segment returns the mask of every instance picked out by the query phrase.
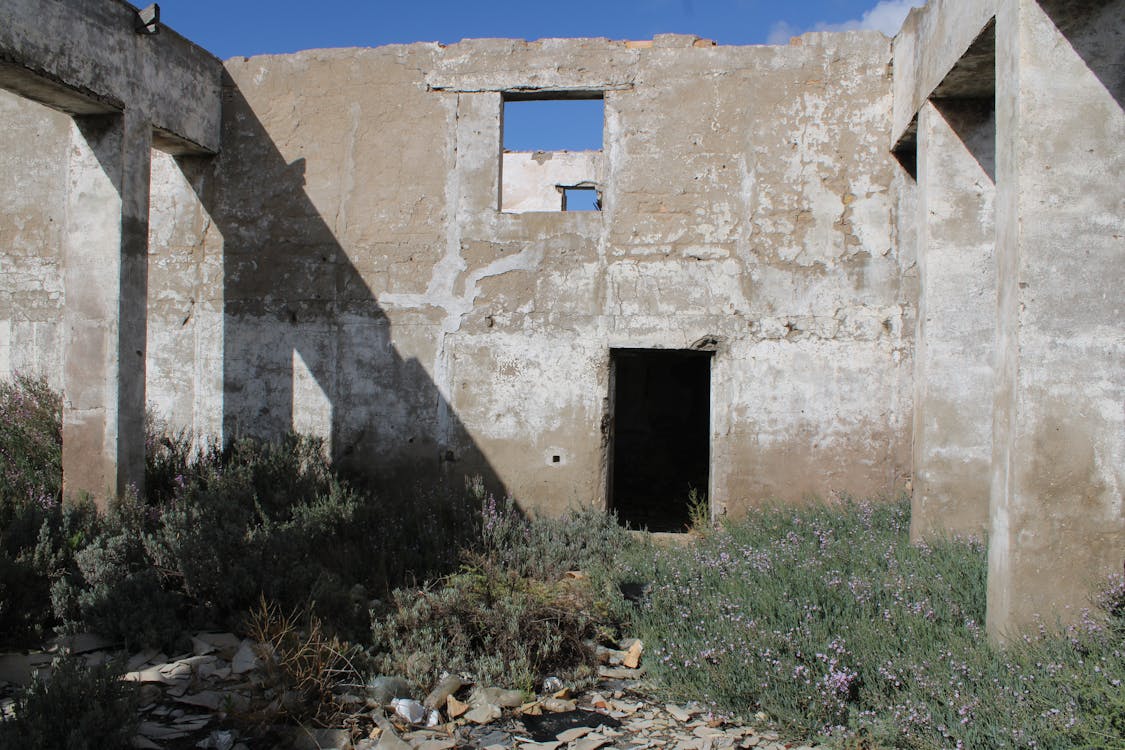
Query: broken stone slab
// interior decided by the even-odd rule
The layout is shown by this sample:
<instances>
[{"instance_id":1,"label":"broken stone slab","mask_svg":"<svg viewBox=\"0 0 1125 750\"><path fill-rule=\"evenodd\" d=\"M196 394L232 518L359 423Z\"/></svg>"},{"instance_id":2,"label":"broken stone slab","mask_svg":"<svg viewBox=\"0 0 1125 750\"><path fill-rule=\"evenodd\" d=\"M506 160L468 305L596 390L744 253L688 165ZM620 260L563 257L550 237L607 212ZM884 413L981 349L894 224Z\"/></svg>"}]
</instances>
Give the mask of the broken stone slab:
<instances>
[{"instance_id":1,"label":"broken stone slab","mask_svg":"<svg viewBox=\"0 0 1125 750\"><path fill-rule=\"evenodd\" d=\"M183 727L175 726L169 726L158 722L146 721L140 723L137 730L138 734L151 740L169 740L176 739L188 736L191 731Z\"/></svg>"},{"instance_id":2,"label":"broken stone slab","mask_svg":"<svg viewBox=\"0 0 1125 750\"><path fill-rule=\"evenodd\" d=\"M140 735L135 735L130 742L131 746L143 750L163 750L163 746L158 744L147 738Z\"/></svg>"},{"instance_id":3,"label":"broken stone slab","mask_svg":"<svg viewBox=\"0 0 1125 750\"><path fill-rule=\"evenodd\" d=\"M524 694L517 690L508 690L496 687L488 687L484 688L478 687L470 694L469 705L476 706L488 704L505 708L514 708L524 704Z\"/></svg>"},{"instance_id":4,"label":"broken stone slab","mask_svg":"<svg viewBox=\"0 0 1125 750\"><path fill-rule=\"evenodd\" d=\"M500 707L493 704L480 704L463 715L466 720L475 724L482 725L490 723L502 717L502 711Z\"/></svg>"},{"instance_id":5,"label":"broken stone slab","mask_svg":"<svg viewBox=\"0 0 1125 750\"><path fill-rule=\"evenodd\" d=\"M223 705L226 698L224 694L217 691L204 691L198 693L181 695L175 699L178 703L206 708L212 711L217 711Z\"/></svg>"},{"instance_id":6,"label":"broken stone slab","mask_svg":"<svg viewBox=\"0 0 1125 750\"><path fill-rule=\"evenodd\" d=\"M645 667L640 667L635 669L631 669L623 667L613 667L599 666L598 673L600 677L612 679L625 679L632 680L639 679L645 675L647 671Z\"/></svg>"},{"instance_id":7,"label":"broken stone slab","mask_svg":"<svg viewBox=\"0 0 1125 750\"><path fill-rule=\"evenodd\" d=\"M633 639L631 643L626 650L625 655L622 661L622 666L631 669L636 669L639 665L643 649L643 643L638 639Z\"/></svg>"},{"instance_id":8,"label":"broken stone slab","mask_svg":"<svg viewBox=\"0 0 1125 750\"><path fill-rule=\"evenodd\" d=\"M577 708L577 702L572 699L560 699L551 697L542 699L539 703L544 710L553 713L561 713L573 711Z\"/></svg>"},{"instance_id":9,"label":"broken stone slab","mask_svg":"<svg viewBox=\"0 0 1125 750\"><path fill-rule=\"evenodd\" d=\"M433 739L431 740L425 740L416 746L416 750L450 750L458 745L454 739Z\"/></svg>"},{"instance_id":10,"label":"broken stone slab","mask_svg":"<svg viewBox=\"0 0 1125 750\"><path fill-rule=\"evenodd\" d=\"M588 736L579 740L572 745L573 750L597 750L605 745L609 744L611 740L607 737L597 736Z\"/></svg>"},{"instance_id":11,"label":"broken stone slab","mask_svg":"<svg viewBox=\"0 0 1125 750\"><path fill-rule=\"evenodd\" d=\"M569 743L579 739L593 732L593 728L588 726L581 726L572 728L559 733L555 738L562 743Z\"/></svg>"},{"instance_id":12,"label":"broken stone slab","mask_svg":"<svg viewBox=\"0 0 1125 750\"><path fill-rule=\"evenodd\" d=\"M424 706L429 709L435 709L440 707L446 703L447 698L453 695L465 685L457 675L449 675L441 680L433 690L428 694L423 702Z\"/></svg>"},{"instance_id":13,"label":"broken stone slab","mask_svg":"<svg viewBox=\"0 0 1125 750\"><path fill-rule=\"evenodd\" d=\"M126 669L129 671L136 671L146 665L157 663L162 663L167 661L167 657L154 648L150 648L139 652L130 657L126 663Z\"/></svg>"},{"instance_id":14,"label":"broken stone slab","mask_svg":"<svg viewBox=\"0 0 1125 750\"><path fill-rule=\"evenodd\" d=\"M674 704L667 704L665 707L665 711L679 722L686 723L691 719L691 714L686 710Z\"/></svg>"},{"instance_id":15,"label":"broken stone slab","mask_svg":"<svg viewBox=\"0 0 1125 750\"><path fill-rule=\"evenodd\" d=\"M451 719L455 719L465 714L471 708L469 704L461 701L451 695L446 699L446 710L447 716Z\"/></svg>"},{"instance_id":16,"label":"broken stone slab","mask_svg":"<svg viewBox=\"0 0 1125 750\"><path fill-rule=\"evenodd\" d=\"M259 667L260 661L256 651L254 642L247 639L242 641L231 661L231 668L232 674L243 674L251 671Z\"/></svg>"},{"instance_id":17,"label":"broken stone slab","mask_svg":"<svg viewBox=\"0 0 1125 750\"><path fill-rule=\"evenodd\" d=\"M229 632L202 632L195 634L192 638L193 646L197 642L213 648L226 660L230 660L242 645L242 639Z\"/></svg>"},{"instance_id":18,"label":"broken stone slab","mask_svg":"<svg viewBox=\"0 0 1125 750\"><path fill-rule=\"evenodd\" d=\"M595 648L595 656L600 664L608 664L612 666L617 666L622 664L627 652L619 650L611 649L600 645Z\"/></svg>"}]
</instances>

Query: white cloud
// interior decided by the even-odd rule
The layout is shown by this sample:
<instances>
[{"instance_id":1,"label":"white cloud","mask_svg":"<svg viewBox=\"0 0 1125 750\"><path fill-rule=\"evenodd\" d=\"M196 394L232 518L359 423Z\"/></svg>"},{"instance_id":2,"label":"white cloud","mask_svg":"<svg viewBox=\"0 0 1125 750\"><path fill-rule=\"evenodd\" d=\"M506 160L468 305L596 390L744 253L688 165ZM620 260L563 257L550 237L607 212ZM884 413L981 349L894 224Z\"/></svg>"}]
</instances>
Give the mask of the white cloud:
<instances>
[{"instance_id":1,"label":"white cloud","mask_svg":"<svg viewBox=\"0 0 1125 750\"><path fill-rule=\"evenodd\" d=\"M876 30L893 37L899 30L911 8L919 7L925 4L925 0L880 0L875 6L864 12L861 18L834 24L819 23L810 29L799 29L784 21L779 21L771 28L768 39L769 44L784 44L791 37L807 31L831 31Z\"/></svg>"}]
</instances>

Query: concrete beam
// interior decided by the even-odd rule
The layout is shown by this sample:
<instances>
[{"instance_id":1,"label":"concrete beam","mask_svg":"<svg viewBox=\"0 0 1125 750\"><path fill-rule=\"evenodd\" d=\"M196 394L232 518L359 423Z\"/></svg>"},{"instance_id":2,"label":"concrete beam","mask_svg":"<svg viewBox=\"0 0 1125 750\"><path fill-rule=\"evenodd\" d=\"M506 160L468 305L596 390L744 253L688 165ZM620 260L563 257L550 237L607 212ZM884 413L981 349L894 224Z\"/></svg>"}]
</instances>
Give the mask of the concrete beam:
<instances>
[{"instance_id":1,"label":"concrete beam","mask_svg":"<svg viewBox=\"0 0 1125 750\"><path fill-rule=\"evenodd\" d=\"M978 95L987 91L991 82L980 74L988 68L979 64L983 60L987 61L990 24L995 14L995 0L930 0L925 6L911 11L894 41L893 68L894 72L891 147L895 147L905 139L912 139L916 124L916 114L959 63L964 74L955 74L954 80L961 80L956 91L946 91L945 96L968 97L972 95L966 86L979 88Z\"/></svg>"},{"instance_id":2,"label":"concrete beam","mask_svg":"<svg viewBox=\"0 0 1125 750\"><path fill-rule=\"evenodd\" d=\"M221 62L211 54L163 26L158 34L138 34L135 29L137 9L122 0L52 0L6 0L0 32L0 86L75 115L104 113L129 107L143 112L152 126L196 147L201 153L219 151Z\"/></svg>"}]
</instances>

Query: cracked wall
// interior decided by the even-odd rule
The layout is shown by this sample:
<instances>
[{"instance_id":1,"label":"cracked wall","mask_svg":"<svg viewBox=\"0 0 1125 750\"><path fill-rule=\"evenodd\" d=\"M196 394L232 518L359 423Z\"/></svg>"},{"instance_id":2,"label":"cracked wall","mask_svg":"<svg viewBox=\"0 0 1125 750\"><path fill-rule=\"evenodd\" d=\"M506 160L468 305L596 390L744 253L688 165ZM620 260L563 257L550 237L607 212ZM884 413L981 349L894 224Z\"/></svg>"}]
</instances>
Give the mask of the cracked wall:
<instances>
[{"instance_id":1,"label":"cracked wall","mask_svg":"<svg viewBox=\"0 0 1125 750\"><path fill-rule=\"evenodd\" d=\"M811 34L789 47L696 46L694 37L662 36L649 49L605 40L471 40L447 47L427 44L228 60L222 153L201 193L214 223L201 252L225 262L224 425L228 433L276 434L300 422L323 433L343 462L381 476L486 471L525 505L551 509L604 503L610 348L688 348L704 338L717 342L712 371L711 495L715 512L737 512L768 498L793 500L838 489L868 496L902 488L909 472L914 269L896 241L895 214L900 170L886 151L890 116L889 40L876 33ZM605 92L605 136L598 179L605 203L599 212L498 211L503 92Z\"/></svg>"}]
</instances>

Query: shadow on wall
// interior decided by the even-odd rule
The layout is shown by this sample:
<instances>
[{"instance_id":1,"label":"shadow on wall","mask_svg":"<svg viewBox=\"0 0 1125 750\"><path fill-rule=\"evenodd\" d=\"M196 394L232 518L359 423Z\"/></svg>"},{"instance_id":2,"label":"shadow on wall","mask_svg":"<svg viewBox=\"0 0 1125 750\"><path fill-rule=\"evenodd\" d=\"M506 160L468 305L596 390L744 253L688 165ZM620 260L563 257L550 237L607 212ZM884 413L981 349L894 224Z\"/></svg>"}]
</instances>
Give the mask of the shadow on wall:
<instances>
[{"instance_id":1,"label":"shadow on wall","mask_svg":"<svg viewBox=\"0 0 1125 750\"><path fill-rule=\"evenodd\" d=\"M1095 75L1121 109L1125 98L1125 2L1117 0L1040 0L1040 6L1091 72Z\"/></svg>"},{"instance_id":2,"label":"shadow on wall","mask_svg":"<svg viewBox=\"0 0 1125 750\"><path fill-rule=\"evenodd\" d=\"M466 478L480 475L488 492L506 497L505 487L419 360L400 356L392 339L392 325L372 292L305 191L305 159L287 162L239 90L229 78L224 81L222 151L200 196L223 238L224 285L223 346L223 434L226 439L249 436L273 440L291 430L328 436L334 462L343 473L385 494L429 490L462 494ZM436 319L431 329L441 335Z\"/></svg>"}]
</instances>

